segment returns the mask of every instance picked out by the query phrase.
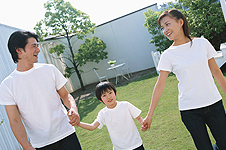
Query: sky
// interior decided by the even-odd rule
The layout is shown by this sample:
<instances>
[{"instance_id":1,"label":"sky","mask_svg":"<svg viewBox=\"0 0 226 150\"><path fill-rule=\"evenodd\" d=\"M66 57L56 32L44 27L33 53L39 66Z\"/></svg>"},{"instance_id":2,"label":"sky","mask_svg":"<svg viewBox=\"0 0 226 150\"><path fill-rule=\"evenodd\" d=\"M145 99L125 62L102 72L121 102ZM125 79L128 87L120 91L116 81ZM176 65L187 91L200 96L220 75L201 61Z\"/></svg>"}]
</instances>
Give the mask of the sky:
<instances>
[{"instance_id":1,"label":"sky","mask_svg":"<svg viewBox=\"0 0 226 150\"><path fill-rule=\"evenodd\" d=\"M96 23L98 25L114 19L122 16L132 12L138 10L156 3L159 5L164 2L173 1L175 0L64 0L71 3L73 7L89 15L92 23ZM45 11L44 4L48 0L5 0L1 1L0 10L0 23L6 25L14 27L25 30L34 32L34 28L37 22L44 18Z\"/></svg>"}]
</instances>

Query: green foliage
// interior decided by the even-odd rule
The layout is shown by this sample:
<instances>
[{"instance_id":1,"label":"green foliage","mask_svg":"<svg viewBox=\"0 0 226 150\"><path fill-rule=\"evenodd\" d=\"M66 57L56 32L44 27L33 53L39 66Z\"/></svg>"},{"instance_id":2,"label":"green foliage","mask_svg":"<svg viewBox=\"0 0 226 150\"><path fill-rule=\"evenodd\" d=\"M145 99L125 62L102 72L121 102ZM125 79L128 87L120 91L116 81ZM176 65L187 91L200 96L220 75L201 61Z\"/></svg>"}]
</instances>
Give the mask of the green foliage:
<instances>
[{"instance_id":1,"label":"green foliage","mask_svg":"<svg viewBox=\"0 0 226 150\"><path fill-rule=\"evenodd\" d=\"M43 41L45 37L53 35L57 37L58 36L64 36L67 40L69 49L69 53L66 51L67 55L62 55L65 51L65 45L61 44L49 49L49 53L56 53L58 57L56 58L62 61L65 65L65 76L70 77L75 71L81 84L81 88L84 89L83 80L82 82L81 74L83 71L78 69L78 66L82 66L89 62L94 62L98 63L102 60L107 58L107 52L103 52L107 45L101 40L97 36L90 39L86 37L88 33L92 33L93 34L96 27L94 23L91 23L89 16L81 11L75 8L68 2L64 2L64 0L49 0L44 4L45 10L46 8L45 18L37 23L35 27L36 32L39 36L40 41ZM78 53L75 53L72 47L71 38L75 36L78 39L82 40L86 38L85 43L80 46ZM68 60L71 64L66 63L65 60Z\"/></svg>"},{"instance_id":2,"label":"green foliage","mask_svg":"<svg viewBox=\"0 0 226 150\"><path fill-rule=\"evenodd\" d=\"M184 14L186 15L189 23L191 32L191 36L195 37L199 37L203 35L206 38L210 41L216 50L220 50L220 44L226 42L226 33L225 35L226 30L226 26L224 18L221 7L220 2L215 0L183 0L182 2L182 6L183 6L190 9Z\"/></svg>"},{"instance_id":3,"label":"green foliage","mask_svg":"<svg viewBox=\"0 0 226 150\"><path fill-rule=\"evenodd\" d=\"M64 2L64 0L48 0L44 5L45 10L46 8L45 18L37 23L35 29L36 33L40 36L41 40L45 37L49 35L56 35L61 36L73 34L74 35L79 39L83 39L89 32L94 33L95 25L95 24L91 22L88 15L79 10L78 10L72 6L69 2Z\"/></svg>"},{"instance_id":4,"label":"green foliage","mask_svg":"<svg viewBox=\"0 0 226 150\"><path fill-rule=\"evenodd\" d=\"M64 76L68 78L75 72L75 69L72 67L73 68L67 67L66 66Z\"/></svg>"},{"instance_id":5,"label":"green foliage","mask_svg":"<svg viewBox=\"0 0 226 150\"><path fill-rule=\"evenodd\" d=\"M56 46L49 49L49 51L52 55L52 53L56 53L58 57L59 55L60 57L60 54L64 53L65 47L63 44L58 44L60 45L56 45Z\"/></svg>"},{"instance_id":6,"label":"green foliage","mask_svg":"<svg viewBox=\"0 0 226 150\"><path fill-rule=\"evenodd\" d=\"M109 60L108 63L110 65L117 63L116 62L116 60L113 61Z\"/></svg>"},{"instance_id":7,"label":"green foliage","mask_svg":"<svg viewBox=\"0 0 226 150\"><path fill-rule=\"evenodd\" d=\"M0 125L4 122L4 119L2 119L2 122L1 120Z\"/></svg>"},{"instance_id":8,"label":"green foliage","mask_svg":"<svg viewBox=\"0 0 226 150\"><path fill-rule=\"evenodd\" d=\"M158 18L163 11L158 12L154 11L151 9L150 9L146 12L144 12L144 13L146 17L145 16L145 21L144 25L147 29L149 33L153 36L151 41L150 42L150 43L154 43L154 44L157 48L156 50L161 52L162 51L163 51L169 47L172 43L172 41L171 41L163 35L162 31L159 25L158 24Z\"/></svg>"},{"instance_id":9,"label":"green foliage","mask_svg":"<svg viewBox=\"0 0 226 150\"><path fill-rule=\"evenodd\" d=\"M226 28L224 18L221 7L219 2L215 0L177 0L178 3L167 3L167 7L170 9L174 7L175 8L180 10L186 17L189 23L190 31L192 37L199 37L203 36L209 40L216 50L220 50L220 44L226 42ZM145 14L145 22L144 26L147 27L149 33L153 35L153 37L150 43L154 43L157 48L158 51L163 51L168 48L171 44L172 42L167 39L161 32L161 30L157 22L159 16L162 12L163 11L157 12L155 12L151 10L148 10Z\"/></svg>"},{"instance_id":10,"label":"green foliage","mask_svg":"<svg viewBox=\"0 0 226 150\"><path fill-rule=\"evenodd\" d=\"M82 66L86 64L86 62L92 62L99 63L100 61L101 60L109 58L107 56L108 52L103 51L106 49L106 44L99 38L94 36L90 39L91 38L86 38L85 41L85 43L81 44L79 50L78 49L78 53L75 54L75 59L81 67Z\"/></svg>"}]
</instances>

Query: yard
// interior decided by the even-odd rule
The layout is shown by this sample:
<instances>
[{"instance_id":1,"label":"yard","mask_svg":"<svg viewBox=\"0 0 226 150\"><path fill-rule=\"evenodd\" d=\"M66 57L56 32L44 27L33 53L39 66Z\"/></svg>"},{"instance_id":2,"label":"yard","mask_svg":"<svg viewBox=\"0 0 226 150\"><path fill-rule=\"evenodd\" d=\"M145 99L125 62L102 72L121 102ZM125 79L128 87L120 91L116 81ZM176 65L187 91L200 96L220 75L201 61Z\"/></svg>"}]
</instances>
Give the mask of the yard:
<instances>
[{"instance_id":1,"label":"yard","mask_svg":"<svg viewBox=\"0 0 226 150\"><path fill-rule=\"evenodd\" d=\"M135 120L136 125L139 130L144 146L146 150L192 150L196 149L194 145L191 137L189 133L186 129L181 120L178 108L177 95L178 95L177 86L178 82L175 76L171 74L168 78L165 89L156 109L153 117L153 121L150 130L145 132L141 132L139 123ZM142 110L141 117L145 117L148 111L150 103L152 93L153 89L158 77L156 73L144 76L139 79L123 85L117 87L117 101L129 101L134 105ZM81 145L84 150L105 150L112 149L112 144L106 127L104 126L101 130L97 129L93 131L89 131L81 128L80 127L76 128L77 135L80 141ZM101 103L94 97L91 97L80 101L78 107L80 116L82 122L92 123L95 119L100 109L106 106ZM224 104L226 104L226 96L221 89L217 83L217 85L219 90L223 98ZM215 142L211 135L212 144L216 143Z\"/></svg>"}]
</instances>

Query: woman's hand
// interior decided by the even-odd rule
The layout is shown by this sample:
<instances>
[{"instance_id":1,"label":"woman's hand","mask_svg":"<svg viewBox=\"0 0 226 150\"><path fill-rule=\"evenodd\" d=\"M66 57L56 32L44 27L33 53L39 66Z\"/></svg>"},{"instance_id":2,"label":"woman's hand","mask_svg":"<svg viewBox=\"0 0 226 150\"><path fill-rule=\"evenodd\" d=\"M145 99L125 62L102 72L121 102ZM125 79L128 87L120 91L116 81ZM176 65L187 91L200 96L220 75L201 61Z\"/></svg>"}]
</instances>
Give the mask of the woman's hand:
<instances>
[{"instance_id":1,"label":"woman's hand","mask_svg":"<svg viewBox=\"0 0 226 150\"><path fill-rule=\"evenodd\" d=\"M146 116L143 121L141 128L142 131L146 131L147 129L150 130L150 126L152 122L152 117Z\"/></svg>"}]
</instances>

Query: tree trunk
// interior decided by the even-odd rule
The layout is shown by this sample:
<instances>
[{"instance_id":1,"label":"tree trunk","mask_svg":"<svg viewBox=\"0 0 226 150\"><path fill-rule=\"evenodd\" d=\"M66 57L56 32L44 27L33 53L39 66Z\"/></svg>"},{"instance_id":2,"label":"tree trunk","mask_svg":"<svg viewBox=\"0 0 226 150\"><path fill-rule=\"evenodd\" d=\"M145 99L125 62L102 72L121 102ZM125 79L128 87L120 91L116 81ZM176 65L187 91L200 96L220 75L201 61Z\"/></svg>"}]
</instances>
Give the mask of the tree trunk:
<instances>
[{"instance_id":1,"label":"tree trunk","mask_svg":"<svg viewBox=\"0 0 226 150\"><path fill-rule=\"evenodd\" d=\"M82 90L86 90L85 89L81 76L81 75L76 65L74 64L75 71L79 80L81 87Z\"/></svg>"},{"instance_id":2,"label":"tree trunk","mask_svg":"<svg viewBox=\"0 0 226 150\"><path fill-rule=\"evenodd\" d=\"M82 80L81 75L79 71L75 61L74 60L74 55L71 44L69 34L68 36L68 32L66 32L68 44L69 44L69 48L71 53L73 65L78 78L81 86L82 91L83 90L85 90L85 88Z\"/></svg>"}]
</instances>

